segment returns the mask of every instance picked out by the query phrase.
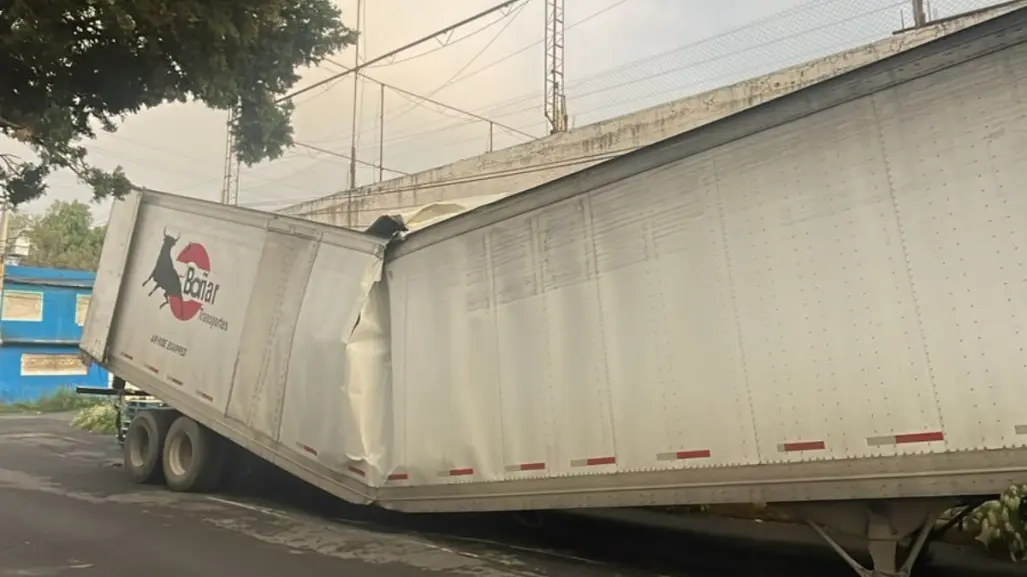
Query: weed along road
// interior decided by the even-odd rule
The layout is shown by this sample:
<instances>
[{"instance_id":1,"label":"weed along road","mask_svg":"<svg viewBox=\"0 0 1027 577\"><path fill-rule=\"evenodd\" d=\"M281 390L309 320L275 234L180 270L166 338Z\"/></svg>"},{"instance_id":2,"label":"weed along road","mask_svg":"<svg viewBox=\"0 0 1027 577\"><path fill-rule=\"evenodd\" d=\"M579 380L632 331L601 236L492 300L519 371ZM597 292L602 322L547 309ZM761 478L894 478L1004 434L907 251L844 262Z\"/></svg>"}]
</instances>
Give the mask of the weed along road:
<instances>
[{"instance_id":1,"label":"weed along road","mask_svg":"<svg viewBox=\"0 0 1027 577\"><path fill-rule=\"evenodd\" d=\"M254 504L237 497L175 494L162 489L133 485L120 466L120 454L110 437L84 433L69 427L70 415L0 416L0 577L30 576L121 577L195 577L237 575L251 577L278 577L301 574L307 577L414 577L430 575L473 575L481 577L626 575L606 566L535 552L493 548L479 543L446 543L395 527L385 531L313 517L299 512Z\"/></svg>"}]
</instances>

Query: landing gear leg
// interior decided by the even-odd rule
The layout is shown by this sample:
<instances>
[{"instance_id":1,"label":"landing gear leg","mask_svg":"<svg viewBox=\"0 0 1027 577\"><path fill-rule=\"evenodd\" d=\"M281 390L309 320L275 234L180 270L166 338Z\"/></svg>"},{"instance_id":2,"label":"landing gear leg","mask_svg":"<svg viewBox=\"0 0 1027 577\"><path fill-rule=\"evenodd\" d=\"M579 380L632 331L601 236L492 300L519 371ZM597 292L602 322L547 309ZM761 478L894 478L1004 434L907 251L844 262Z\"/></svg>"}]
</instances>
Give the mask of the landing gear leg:
<instances>
[{"instance_id":1,"label":"landing gear leg","mask_svg":"<svg viewBox=\"0 0 1027 577\"><path fill-rule=\"evenodd\" d=\"M791 506L841 557L860 577L909 577L919 556L923 553L934 528L935 522L944 511L956 505L954 501L938 499L853 502L833 502ZM866 568L843 548L828 531L827 527L863 537L866 541L867 552L872 560L872 568Z\"/></svg>"}]
</instances>

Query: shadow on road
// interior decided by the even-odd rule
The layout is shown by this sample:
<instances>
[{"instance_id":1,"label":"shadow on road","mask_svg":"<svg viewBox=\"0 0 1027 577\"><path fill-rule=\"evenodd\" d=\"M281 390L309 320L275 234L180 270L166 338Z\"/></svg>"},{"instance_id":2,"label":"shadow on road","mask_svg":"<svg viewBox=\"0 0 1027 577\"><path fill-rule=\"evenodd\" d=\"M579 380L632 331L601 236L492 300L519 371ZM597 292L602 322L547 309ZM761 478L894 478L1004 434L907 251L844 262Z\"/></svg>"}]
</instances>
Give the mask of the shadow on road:
<instances>
[{"instance_id":1,"label":"shadow on road","mask_svg":"<svg viewBox=\"0 0 1027 577\"><path fill-rule=\"evenodd\" d=\"M414 534L431 539L441 545L465 546L469 543L520 549L539 554L575 558L583 562L608 564L623 571L694 577L761 576L801 577L805 575L824 577L856 575L826 544L781 546L772 542L748 541L695 532L684 532L562 513L542 512L533 513L404 514L373 507L352 505L264 463L244 479L236 479L229 491L233 495L274 507L292 508L340 523L364 525L380 532ZM976 575L1021 575L1024 568L1003 564L978 566L968 573L968 562L952 567L937 567L927 563L918 567L913 577L940 577Z\"/></svg>"}]
</instances>

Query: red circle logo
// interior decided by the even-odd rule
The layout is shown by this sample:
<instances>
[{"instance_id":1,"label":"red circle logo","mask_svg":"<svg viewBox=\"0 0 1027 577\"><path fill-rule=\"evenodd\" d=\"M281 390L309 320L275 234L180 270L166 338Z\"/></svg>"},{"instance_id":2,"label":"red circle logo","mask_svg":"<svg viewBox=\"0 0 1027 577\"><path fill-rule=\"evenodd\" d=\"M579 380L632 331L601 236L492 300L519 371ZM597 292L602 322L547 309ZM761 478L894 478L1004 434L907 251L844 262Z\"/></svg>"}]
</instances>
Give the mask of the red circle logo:
<instances>
[{"instance_id":1,"label":"red circle logo","mask_svg":"<svg viewBox=\"0 0 1027 577\"><path fill-rule=\"evenodd\" d=\"M187 271L183 279L181 295L168 295L168 302L170 310L174 317L182 321L188 321L197 315L203 307L204 303L202 294L203 286L207 282L199 277L211 272L211 266L208 253L201 244L191 242L179 252L175 260L187 266Z\"/></svg>"}]
</instances>

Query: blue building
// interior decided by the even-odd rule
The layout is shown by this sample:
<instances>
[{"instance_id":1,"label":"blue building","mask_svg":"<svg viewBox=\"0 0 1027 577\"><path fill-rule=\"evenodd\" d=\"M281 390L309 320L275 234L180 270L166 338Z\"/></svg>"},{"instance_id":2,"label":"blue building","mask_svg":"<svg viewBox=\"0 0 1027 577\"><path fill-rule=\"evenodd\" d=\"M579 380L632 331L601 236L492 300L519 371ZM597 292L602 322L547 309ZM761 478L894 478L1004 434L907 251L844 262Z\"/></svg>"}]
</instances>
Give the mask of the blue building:
<instances>
[{"instance_id":1,"label":"blue building","mask_svg":"<svg viewBox=\"0 0 1027 577\"><path fill-rule=\"evenodd\" d=\"M59 389L78 386L108 386L108 373L98 366L86 367L79 358L78 345L96 274L90 272L8 265L5 270L0 308L0 403L34 401Z\"/></svg>"}]
</instances>

